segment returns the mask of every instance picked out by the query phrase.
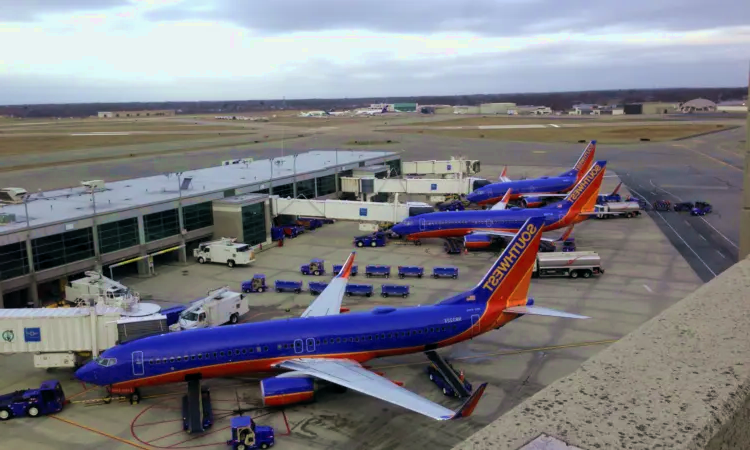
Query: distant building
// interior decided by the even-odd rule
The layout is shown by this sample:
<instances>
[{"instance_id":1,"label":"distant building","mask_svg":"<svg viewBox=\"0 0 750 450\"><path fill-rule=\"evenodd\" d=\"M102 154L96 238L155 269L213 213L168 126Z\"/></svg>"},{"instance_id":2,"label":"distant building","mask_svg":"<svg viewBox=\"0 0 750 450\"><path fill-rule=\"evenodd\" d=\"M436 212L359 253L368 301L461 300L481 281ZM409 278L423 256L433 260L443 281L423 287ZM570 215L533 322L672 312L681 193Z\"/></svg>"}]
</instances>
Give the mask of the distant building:
<instances>
[{"instance_id":1,"label":"distant building","mask_svg":"<svg viewBox=\"0 0 750 450\"><path fill-rule=\"evenodd\" d=\"M98 118L123 118L146 117L173 116L175 115L175 110L141 110L139 111L124 111L102 112L98 112Z\"/></svg>"},{"instance_id":2,"label":"distant building","mask_svg":"<svg viewBox=\"0 0 750 450\"><path fill-rule=\"evenodd\" d=\"M450 107L450 109L446 108L444 113L451 114L449 113L458 114L480 114L480 106L470 106L461 105ZM444 109L437 110L441 112Z\"/></svg>"},{"instance_id":3,"label":"distant building","mask_svg":"<svg viewBox=\"0 0 750 450\"><path fill-rule=\"evenodd\" d=\"M709 100L700 98L683 103L680 107L680 111L684 113L701 112L713 112L717 110L717 104Z\"/></svg>"},{"instance_id":4,"label":"distant building","mask_svg":"<svg viewBox=\"0 0 750 450\"><path fill-rule=\"evenodd\" d=\"M517 105L514 103L487 103L479 105L479 114L508 114L508 111L514 109Z\"/></svg>"},{"instance_id":5,"label":"distant building","mask_svg":"<svg viewBox=\"0 0 750 450\"><path fill-rule=\"evenodd\" d=\"M573 106L572 110L567 113L570 115L600 115L600 109L599 105L591 104L579 104Z\"/></svg>"},{"instance_id":6,"label":"distant building","mask_svg":"<svg viewBox=\"0 0 750 450\"><path fill-rule=\"evenodd\" d=\"M717 112L732 113L748 113L748 104L747 100L734 100L722 102L717 104L716 109Z\"/></svg>"},{"instance_id":7,"label":"distant building","mask_svg":"<svg viewBox=\"0 0 750 450\"><path fill-rule=\"evenodd\" d=\"M392 105L392 107L393 111L398 112L416 112L418 109L418 104L416 103L396 103Z\"/></svg>"}]
</instances>

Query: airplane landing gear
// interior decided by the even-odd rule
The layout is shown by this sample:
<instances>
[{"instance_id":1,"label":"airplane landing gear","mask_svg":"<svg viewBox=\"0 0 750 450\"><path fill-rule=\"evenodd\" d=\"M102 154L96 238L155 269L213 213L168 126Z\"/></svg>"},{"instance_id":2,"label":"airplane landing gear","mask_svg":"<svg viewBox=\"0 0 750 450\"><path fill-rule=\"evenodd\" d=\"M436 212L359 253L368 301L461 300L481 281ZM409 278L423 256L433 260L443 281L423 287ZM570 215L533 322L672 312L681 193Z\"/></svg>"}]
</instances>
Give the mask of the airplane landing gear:
<instances>
[{"instance_id":1,"label":"airplane landing gear","mask_svg":"<svg viewBox=\"0 0 750 450\"><path fill-rule=\"evenodd\" d=\"M141 397L140 391L136 388L129 396L129 400L131 405L135 405L139 403L140 403Z\"/></svg>"}]
</instances>

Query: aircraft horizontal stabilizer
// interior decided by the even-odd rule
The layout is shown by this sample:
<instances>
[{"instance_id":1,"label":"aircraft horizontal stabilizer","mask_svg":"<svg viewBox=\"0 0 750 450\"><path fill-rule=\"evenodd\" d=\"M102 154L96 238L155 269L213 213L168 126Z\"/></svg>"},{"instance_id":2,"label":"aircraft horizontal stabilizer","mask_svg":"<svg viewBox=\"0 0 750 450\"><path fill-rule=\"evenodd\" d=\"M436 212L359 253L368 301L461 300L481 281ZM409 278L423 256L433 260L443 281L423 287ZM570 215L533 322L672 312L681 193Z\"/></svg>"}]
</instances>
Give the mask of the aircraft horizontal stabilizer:
<instances>
[{"instance_id":1,"label":"aircraft horizontal stabilizer","mask_svg":"<svg viewBox=\"0 0 750 450\"><path fill-rule=\"evenodd\" d=\"M573 314L542 307L530 305L525 306L517 306L504 309L504 312L518 314L536 315L557 317L575 319L587 319L591 317Z\"/></svg>"}]
</instances>

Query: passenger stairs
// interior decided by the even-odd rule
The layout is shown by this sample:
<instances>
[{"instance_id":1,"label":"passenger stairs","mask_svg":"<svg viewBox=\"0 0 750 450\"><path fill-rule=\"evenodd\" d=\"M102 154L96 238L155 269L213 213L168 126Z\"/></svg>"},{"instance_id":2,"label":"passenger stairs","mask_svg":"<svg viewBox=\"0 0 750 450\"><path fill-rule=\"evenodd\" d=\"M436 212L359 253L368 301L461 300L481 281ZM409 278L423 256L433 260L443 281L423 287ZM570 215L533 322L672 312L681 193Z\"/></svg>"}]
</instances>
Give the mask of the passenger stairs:
<instances>
[{"instance_id":1,"label":"passenger stairs","mask_svg":"<svg viewBox=\"0 0 750 450\"><path fill-rule=\"evenodd\" d=\"M454 391L461 397L469 397L471 394L466 387L453 367L435 351L431 350L424 353L434 364L446 382L450 384Z\"/></svg>"},{"instance_id":2,"label":"passenger stairs","mask_svg":"<svg viewBox=\"0 0 750 450\"><path fill-rule=\"evenodd\" d=\"M210 402L210 397L207 390L202 390L200 380L192 380L188 382L188 391L187 395L183 397L183 420L186 424L188 433L199 433L205 431L204 423L206 423L204 413L210 409L210 405L204 405L204 401Z\"/></svg>"}]
</instances>

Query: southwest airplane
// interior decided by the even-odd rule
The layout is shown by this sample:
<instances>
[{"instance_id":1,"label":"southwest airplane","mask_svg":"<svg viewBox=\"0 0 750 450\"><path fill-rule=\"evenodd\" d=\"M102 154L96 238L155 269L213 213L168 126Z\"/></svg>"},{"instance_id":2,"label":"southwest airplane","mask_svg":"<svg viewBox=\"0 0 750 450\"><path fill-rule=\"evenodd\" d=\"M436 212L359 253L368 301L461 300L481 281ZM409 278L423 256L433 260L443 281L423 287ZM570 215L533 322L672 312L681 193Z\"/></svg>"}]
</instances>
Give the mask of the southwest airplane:
<instances>
[{"instance_id":1,"label":"southwest airplane","mask_svg":"<svg viewBox=\"0 0 750 450\"><path fill-rule=\"evenodd\" d=\"M526 220L505 250L480 282L473 289L446 299L434 305L399 308L380 306L368 311L341 314L341 301L351 270L355 254L351 254L341 270L324 291L299 318L182 331L141 338L108 349L76 372L76 377L87 383L108 387L112 393L130 393L132 402L140 387L252 373L283 372L261 381L261 391L265 405L274 407L313 399L313 380L318 379L371 396L438 420L457 419L471 415L487 384L480 386L456 412L405 389L397 383L369 370L362 364L375 358L429 351L463 342L500 327L526 314L582 319L589 318L536 306L527 295L544 221L540 216Z\"/></svg>"},{"instance_id":2,"label":"southwest airplane","mask_svg":"<svg viewBox=\"0 0 750 450\"><path fill-rule=\"evenodd\" d=\"M586 147L579 159L572 169L555 177L543 177L534 179L518 180L511 180L506 176L507 166L503 171L497 183L489 184L478 189L467 195L466 200L481 205L489 205L497 203L508 190L512 190L511 200L518 200L523 207L534 207L543 206L547 198L562 197L572 189L582 179L584 174L589 170L594 160L596 148L596 141L592 140Z\"/></svg>"},{"instance_id":3,"label":"southwest airplane","mask_svg":"<svg viewBox=\"0 0 750 450\"><path fill-rule=\"evenodd\" d=\"M563 200L541 208L525 209L516 207L504 210L503 201L497 205L503 207L486 210L474 210L427 213L408 218L392 227L393 232L419 244L421 238L439 238L462 237L470 234L477 236L487 235L512 236L520 229L529 218L539 217L543 218L543 232L567 227L583 221L594 215L601 214L619 214L619 213L595 211L598 194L605 172L606 161L597 161L580 180L573 189ZM547 242L553 239L541 238Z\"/></svg>"}]
</instances>

